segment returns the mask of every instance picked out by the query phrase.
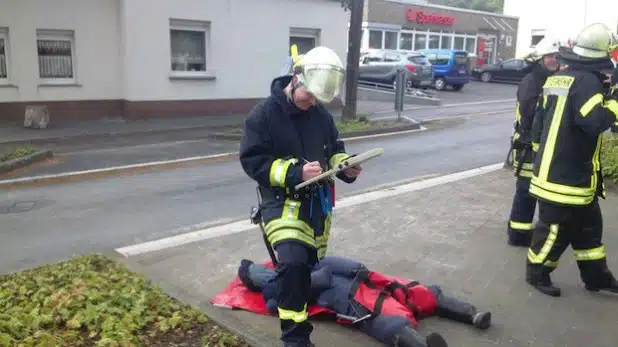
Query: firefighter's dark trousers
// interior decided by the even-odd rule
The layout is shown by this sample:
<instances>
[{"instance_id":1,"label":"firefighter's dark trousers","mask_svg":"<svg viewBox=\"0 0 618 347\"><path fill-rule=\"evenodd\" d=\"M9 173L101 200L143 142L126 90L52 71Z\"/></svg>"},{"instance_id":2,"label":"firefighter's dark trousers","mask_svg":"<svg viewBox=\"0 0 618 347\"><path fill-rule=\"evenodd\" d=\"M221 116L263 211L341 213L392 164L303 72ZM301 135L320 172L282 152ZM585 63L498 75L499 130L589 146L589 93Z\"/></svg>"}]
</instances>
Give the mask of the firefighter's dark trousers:
<instances>
[{"instance_id":1,"label":"firefighter's dark trousers","mask_svg":"<svg viewBox=\"0 0 618 347\"><path fill-rule=\"evenodd\" d=\"M603 223L601 210L596 198L591 204L581 207L565 207L539 201L539 219L534 232L531 246L528 251L528 276L546 276L554 270L558 265L559 258L569 245L571 245L579 268L582 281L586 284L593 285L605 285L611 275L607 267L605 250L602 240Z\"/></svg>"},{"instance_id":2,"label":"firefighter's dark trousers","mask_svg":"<svg viewBox=\"0 0 618 347\"><path fill-rule=\"evenodd\" d=\"M311 270L317 262L317 251L296 241L287 241L276 245L277 262L276 272L278 311L281 329L281 339L286 346L305 347L309 345L310 337L313 327L308 321L307 304L310 298L311 278Z\"/></svg>"},{"instance_id":3,"label":"firefighter's dark trousers","mask_svg":"<svg viewBox=\"0 0 618 347\"><path fill-rule=\"evenodd\" d=\"M513 200L509 219L508 230L508 234L510 238L519 239L528 237L529 238L534 228L533 221L537 201L536 198L529 194L530 178L524 177L517 177L515 194Z\"/></svg>"}]
</instances>

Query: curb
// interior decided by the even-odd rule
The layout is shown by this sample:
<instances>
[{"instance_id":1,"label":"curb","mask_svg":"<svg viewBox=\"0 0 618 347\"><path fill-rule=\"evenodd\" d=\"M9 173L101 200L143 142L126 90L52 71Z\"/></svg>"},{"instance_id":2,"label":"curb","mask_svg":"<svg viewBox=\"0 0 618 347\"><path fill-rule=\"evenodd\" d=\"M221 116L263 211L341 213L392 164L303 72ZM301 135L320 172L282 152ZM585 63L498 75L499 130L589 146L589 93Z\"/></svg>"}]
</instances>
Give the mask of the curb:
<instances>
[{"instance_id":1,"label":"curb","mask_svg":"<svg viewBox=\"0 0 618 347\"><path fill-rule=\"evenodd\" d=\"M417 130L421 128L421 122L414 120L405 125L394 126L389 128L375 129L357 131L341 134L340 139L344 140L349 139L354 139L359 137L382 134L387 135L412 130ZM215 133L210 136L214 139L236 141L240 141L242 137L242 134L233 134L219 133Z\"/></svg>"},{"instance_id":2,"label":"curb","mask_svg":"<svg viewBox=\"0 0 618 347\"><path fill-rule=\"evenodd\" d=\"M193 306L202 311L207 317L218 325L237 335L254 347L270 347L279 345L280 341L248 324L243 322L231 314L233 311L221 309L214 306L206 299L202 297L198 297L176 285L165 280L160 276L148 272L142 265L135 261L121 255L114 251L102 253L113 260L126 266L132 271L145 276L153 284L162 288L166 294L176 299L185 304Z\"/></svg>"},{"instance_id":3,"label":"curb","mask_svg":"<svg viewBox=\"0 0 618 347\"><path fill-rule=\"evenodd\" d=\"M3 190L56 183L73 182L86 179L110 177L126 174L131 174L185 167L198 164L222 162L238 156L238 152L230 152L215 155L195 157L166 161L151 162L122 166L72 172L57 174L18 178L16 179L0 180L0 190Z\"/></svg>"},{"instance_id":4,"label":"curb","mask_svg":"<svg viewBox=\"0 0 618 347\"><path fill-rule=\"evenodd\" d=\"M0 174L5 173L28 166L29 165L42 161L49 158L53 157L53 152L50 150L46 150L42 151L38 151L34 153L25 156L10 160L6 162L0 164Z\"/></svg>"}]
</instances>

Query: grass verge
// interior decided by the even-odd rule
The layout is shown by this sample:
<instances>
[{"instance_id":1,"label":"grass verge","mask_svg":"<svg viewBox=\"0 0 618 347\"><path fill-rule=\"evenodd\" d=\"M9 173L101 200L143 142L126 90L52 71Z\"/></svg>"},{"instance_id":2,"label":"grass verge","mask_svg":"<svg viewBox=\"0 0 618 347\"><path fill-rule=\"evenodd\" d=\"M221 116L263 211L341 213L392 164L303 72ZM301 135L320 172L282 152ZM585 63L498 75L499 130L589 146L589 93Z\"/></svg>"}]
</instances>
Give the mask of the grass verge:
<instances>
[{"instance_id":1,"label":"grass verge","mask_svg":"<svg viewBox=\"0 0 618 347\"><path fill-rule=\"evenodd\" d=\"M36 149L29 147L22 147L24 148L20 148L2 153L0 155L0 163L6 162L15 159L23 157L32 154L36 152Z\"/></svg>"},{"instance_id":2,"label":"grass verge","mask_svg":"<svg viewBox=\"0 0 618 347\"><path fill-rule=\"evenodd\" d=\"M0 346L38 347L79 346L113 347L128 346L207 346L250 347L236 336L213 323L200 311L168 296L157 286L152 285L145 277L131 272L124 266L102 255L88 255L74 258L67 261L7 275L0 275Z\"/></svg>"},{"instance_id":3,"label":"grass verge","mask_svg":"<svg viewBox=\"0 0 618 347\"><path fill-rule=\"evenodd\" d=\"M370 120L368 114L359 114L355 120L344 122L337 122L336 126L340 134L352 133L370 130L390 128L402 125L402 123L395 120ZM223 132L225 135L238 136L242 136L243 132L243 126L239 126L237 127L232 127L227 129Z\"/></svg>"}]
</instances>

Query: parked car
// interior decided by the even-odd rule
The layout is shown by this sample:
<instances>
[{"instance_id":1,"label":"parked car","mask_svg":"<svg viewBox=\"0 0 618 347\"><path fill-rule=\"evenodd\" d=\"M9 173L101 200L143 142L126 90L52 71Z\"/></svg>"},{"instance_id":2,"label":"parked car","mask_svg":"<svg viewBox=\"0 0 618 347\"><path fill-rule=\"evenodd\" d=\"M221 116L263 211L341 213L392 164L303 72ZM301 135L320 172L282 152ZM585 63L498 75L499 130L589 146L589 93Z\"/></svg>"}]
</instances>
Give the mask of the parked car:
<instances>
[{"instance_id":1,"label":"parked car","mask_svg":"<svg viewBox=\"0 0 618 347\"><path fill-rule=\"evenodd\" d=\"M459 92L470 80L470 69L468 57L468 52L461 50L437 49L426 49L418 51L426 56L429 61L432 65L434 72L434 77L433 84L436 90L444 90L449 86Z\"/></svg>"},{"instance_id":2,"label":"parked car","mask_svg":"<svg viewBox=\"0 0 618 347\"><path fill-rule=\"evenodd\" d=\"M472 69L472 78L479 79L484 82L497 81L503 81L518 82L529 72L527 68L530 63L522 59L510 59L501 63L488 65Z\"/></svg>"},{"instance_id":3,"label":"parked car","mask_svg":"<svg viewBox=\"0 0 618 347\"><path fill-rule=\"evenodd\" d=\"M395 86L396 71L401 68L405 69L407 73L406 88L431 87L433 78L433 70L431 64L424 55L417 52L407 51L385 50L372 50L361 56L359 68L359 81L387 84Z\"/></svg>"}]
</instances>

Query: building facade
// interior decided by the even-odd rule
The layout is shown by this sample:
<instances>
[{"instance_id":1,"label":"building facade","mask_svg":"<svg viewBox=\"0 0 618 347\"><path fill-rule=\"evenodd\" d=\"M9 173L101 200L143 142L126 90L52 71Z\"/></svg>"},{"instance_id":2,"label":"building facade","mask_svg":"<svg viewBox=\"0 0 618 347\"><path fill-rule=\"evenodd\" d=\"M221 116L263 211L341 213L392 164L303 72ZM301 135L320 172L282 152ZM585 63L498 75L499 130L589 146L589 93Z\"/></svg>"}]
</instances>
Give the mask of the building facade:
<instances>
[{"instance_id":1,"label":"building facade","mask_svg":"<svg viewBox=\"0 0 618 347\"><path fill-rule=\"evenodd\" d=\"M515 57L515 43L517 39L518 23L518 17L435 5L423 4L413 0L366 0L363 29L362 49L386 49L413 50L438 48L445 49L461 49L465 50L477 58L477 65L490 64Z\"/></svg>"},{"instance_id":2,"label":"building facade","mask_svg":"<svg viewBox=\"0 0 618 347\"><path fill-rule=\"evenodd\" d=\"M349 12L342 9L339 1L311 0L72 0L0 0L0 121L23 119L25 105L41 103L48 106L53 119L79 119L113 117L134 118L164 116L222 115L244 113L270 93L270 83L280 72L291 43L298 44L302 52L320 44L333 48L345 63Z\"/></svg>"},{"instance_id":3,"label":"building facade","mask_svg":"<svg viewBox=\"0 0 618 347\"><path fill-rule=\"evenodd\" d=\"M586 26L598 22L603 23L613 30L618 33L618 0L582 0L566 2L559 0L504 0L504 13L520 17L516 52L517 56L523 56L528 52L544 37L549 34L566 43L570 40L574 40L579 32Z\"/></svg>"}]
</instances>

